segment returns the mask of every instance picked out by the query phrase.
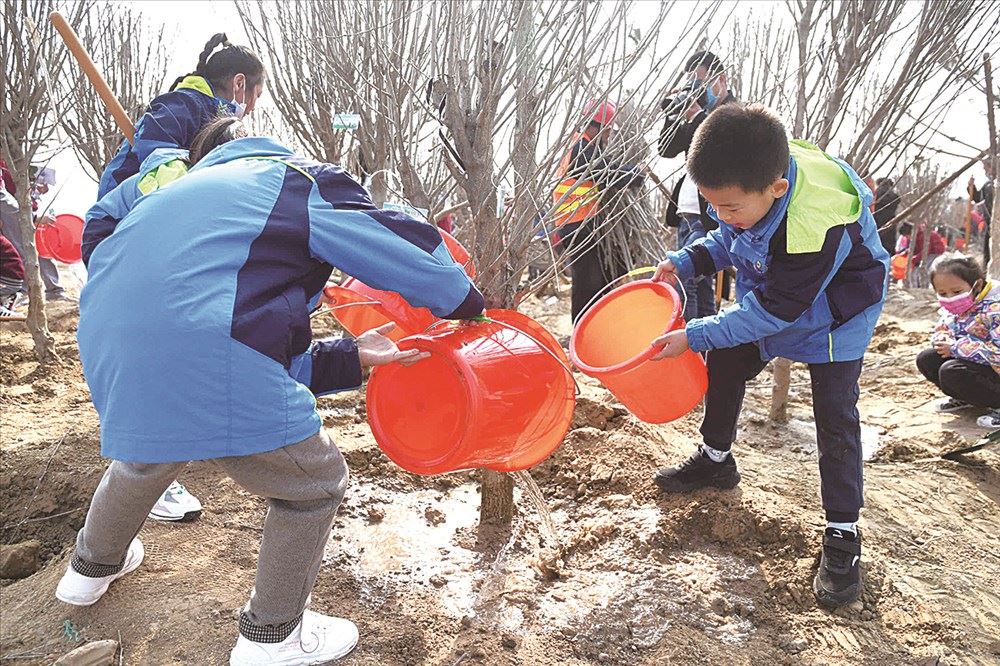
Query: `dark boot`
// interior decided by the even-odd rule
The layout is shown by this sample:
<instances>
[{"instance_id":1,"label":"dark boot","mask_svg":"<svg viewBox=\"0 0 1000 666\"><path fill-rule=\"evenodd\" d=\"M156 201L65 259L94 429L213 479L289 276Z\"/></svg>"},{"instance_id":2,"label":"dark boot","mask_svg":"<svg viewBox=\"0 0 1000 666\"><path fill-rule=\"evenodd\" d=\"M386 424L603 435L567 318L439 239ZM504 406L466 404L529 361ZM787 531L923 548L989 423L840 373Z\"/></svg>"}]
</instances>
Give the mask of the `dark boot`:
<instances>
[{"instance_id":1,"label":"dark boot","mask_svg":"<svg viewBox=\"0 0 1000 666\"><path fill-rule=\"evenodd\" d=\"M861 541L861 532L858 528L857 536L849 531L832 528L826 528L824 536L820 565L813 584L814 593L818 602L828 608L835 608L852 603L860 597L862 589L860 569Z\"/></svg>"},{"instance_id":2,"label":"dark boot","mask_svg":"<svg viewBox=\"0 0 1000 666\"><path fill-rule=\"evenodd\" d=\"M661 469L656 475L654 479L655 484L663 491L669 493L682 493L710 487L725 489L732 489L739 483L741 478L732 454L728 455L723 462L717 463L707 456L700 448L688 459L676 467Z\"/></svg>"}]
</instances>

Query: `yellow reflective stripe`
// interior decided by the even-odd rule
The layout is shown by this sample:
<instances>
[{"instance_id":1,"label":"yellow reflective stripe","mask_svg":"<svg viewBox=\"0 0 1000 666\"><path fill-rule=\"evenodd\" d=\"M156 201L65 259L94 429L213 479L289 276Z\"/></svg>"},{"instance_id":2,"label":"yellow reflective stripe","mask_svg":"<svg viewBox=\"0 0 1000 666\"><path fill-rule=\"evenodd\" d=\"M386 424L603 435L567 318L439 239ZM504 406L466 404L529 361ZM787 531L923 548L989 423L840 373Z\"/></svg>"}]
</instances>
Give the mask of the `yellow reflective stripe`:
<instances>
[{"instance_id":1,"label":"yellow reflective stripe","mask_svg":"<svg viewBox=\"0 0 1000 666\"><path fill-rule=\"evenodd\" d=\"M557 206L557 213L569 212L574 211L584 205L588 203L578 199L576 200L572 200Z\"/></svg>"},{"instance_id":2,"label":"yellow reflective stripe","mask_svg":"<svg viewBox=\"0 0 1000 666\"><path fill-rule=\"evenodd\" d=\"M275 157L265 156L257 156L253 157L240 158L247 160L264 160L282 163L288 167L297 171L303 175L312 182L315 183L315 178L301 168L283 159Z\"/></svg>"},{"instance_id":3,"label":"yellow reflective stripe","mask_svg":"<svg viewBox=\"0 0 1000 666\"><path fill-rule=\"evenodd\" d=\"M596 186L588 186L578 185L572 186L564 185L560 185L555 188L555 193L558 195L562 195L568 192L571 192L578 196L589 194L593 190L597 190Z\"/></svg>"},{"instance_id":4,"label":"yellow reflective stripe","mask_svg":"<svg viewBox=\"0 0 1000 666\"><path fill-rule=\"evenodd\" d=\"M163 187L173 182L186 174L188 170L188 165L183 159L176 159L165 163L152 170L142 177L137 185L139 190L142 195L146 195Z\"/></svg>"},{"instance_id":5,"label":"yellow reflective stripe","mask_svg":"<svg viewBox=\"0 0 1000 666\"><path fill-rule=\"evenodd\" d=\"M215 97L210 85L204 77L197 75L188 75L176 86L175 90L180 89L192 89L211 97Z\"/></svg>"},{"instance_id":6,"label":"yellow reflective stripe","mask_svg":"<svg viewBox=\"0 0 1000 666\"><path fill-rule=\"evenodd\" d=\"M829 342L829 356L830 362L834 362L833 339L832 333L828 334Z\"/></svg>"}]
</instances>

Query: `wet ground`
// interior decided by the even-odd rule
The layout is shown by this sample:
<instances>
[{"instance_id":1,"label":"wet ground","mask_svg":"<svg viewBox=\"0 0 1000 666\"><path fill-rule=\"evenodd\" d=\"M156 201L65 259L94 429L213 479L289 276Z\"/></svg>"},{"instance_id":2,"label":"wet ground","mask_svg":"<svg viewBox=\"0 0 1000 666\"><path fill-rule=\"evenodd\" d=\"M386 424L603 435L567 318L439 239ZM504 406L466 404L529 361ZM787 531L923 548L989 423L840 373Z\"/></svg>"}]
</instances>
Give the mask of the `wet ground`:
<instances>
[{"instance_id":1,"label":"wet ground","mask_svg":"<svg viewBox=\"0 0 1000 666\"><path fill-rule=\"evenodd\" d=\"M865 365L860 405L870 457L866 464L865 555L866 592L859 604L832 614L817 607L810 589L822 527L807 372L794 365L790 424L772 424L766 418L770 377L765 373L750 388L735 454L745 480L735 491L662 498L649 482L656 468L686 458L697 440L698 414L657 428L634 421L596 382L578 375L582 390L571 430L559 451L530 472L539 493L522 477L517 482L519 512L509 539L482 543L477 530L479 495L475 472L418 478L399 469L378 452L365 421L362 395L345 393L319 402L324 422L347 457L353 478L331 536L313 598L314 609L353 618L361 626L361 644L344 664L831 664L991 664L1000 660L997 532L1000 528L1000 455L990 449L958 463L940 460L937 454L980 436L972 414L945 416L933 414L934 389L916 375L912 360L925 342L934 310L922 295L894 293ZM190 464L180 478L206 505L200 521L183 525L147 524L141 533L148 559L90 609L69 608L51 596L102 470L96 421L74 352L72 314L55 317L64 367L39 370L31 357L29 337L9 327L0 332L0 429L4 472L0 481L0 542L11 545L38 539L42 567L35 575L0 587L0 656L16 663L49 663L80 640L121 637L126 664L223 664L236 634L234 618L250 589L265 506L205 463ZM526 303L557 335L568 326L564 299L555 304Z\"/></svg>"}]
</instances>

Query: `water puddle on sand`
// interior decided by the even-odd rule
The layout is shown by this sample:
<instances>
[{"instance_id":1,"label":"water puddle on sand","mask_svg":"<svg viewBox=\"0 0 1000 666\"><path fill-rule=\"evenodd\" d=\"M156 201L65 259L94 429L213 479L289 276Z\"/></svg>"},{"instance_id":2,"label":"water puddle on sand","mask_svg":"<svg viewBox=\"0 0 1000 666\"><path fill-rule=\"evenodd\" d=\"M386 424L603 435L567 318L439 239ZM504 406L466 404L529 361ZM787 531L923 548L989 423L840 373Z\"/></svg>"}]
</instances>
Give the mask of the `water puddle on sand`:
<instances>
[{"instance_id":1,"label":"water puddle on sand","mask_svg":"<svg viewBox=\"0 0 1000 666\"><path fill-rule=\"evenodd\" d=\"M725 643L742 644L756 631L753 622L731 610L738 606L754 610L752 601L729 592L731 582L746 579L757 574L757 567L744 560L732 556L689 552L681 560L664 564L632 561L630 570L601 570L573 571L547 588L538 605L536 623L551 630L577 629L579 638L586 641L592 630L600 628L600 639L613 643L617 641L626 642L637 650L654 647L671 627L679 624L697 628ZM723 605L728 611L719 612Z\"/></svg>"},{"instance_id":2,"label":"water puddle on sand","mask_svg":"<svg viewBox=\"0 0 1000 666\"><path fill-rule=\"evenodd\" d=\"M790 419L786 426L792 434L798 437L797 444L801 445L804 451L811 453L816 453L817 447L815 423L809 420L797 419ZM881 446L881 436L884 429L861 422L861 435L863 460L868 461L877 453Z\"/></svg>"},{"instance_id":3,"label":"water puddle on sand","mask_svg":"<svg viewBox=\"0 0 1000 666\"><path fill-rule=\"evenodd\" d=\"M477 525L479 498L476 483L466 483L450 490L424 489L393 491L368 483L352 483L339 513L326 549L325 560L349 567L371 597L380 598L379 590L392 581L426 588L430 585L441 586L438 592L443 607L449 614L460 617L471 610L475 602L474 584L479 577L478 553L456 544L456 532Z\"/></svg>"},{"instance_id":4,"label":"water puddle on sand","mask_svg":"<svg viewBox=\"0 0 1000 666\"><path fill-rule=\"evenodd\" d=\"M432 597L446 615L456 618L473 616L503 631L523 636L568 631L582 640L629 644L640 650L656 645L673 625L681 624L698 628L726 643L741 643L755 631L751 622L735 612L719 612L719 596L725 597L728 610L740 603L753 606L730 592L731 582L757 575L757 567L741 559L718 553L688 552L664 562L645 557L637 560L634 540L611 535L599 548L570 555L563 577L545 583L532 565L536 556L531 536L537 522L533 519L526 530L515 528L515 537L490 558L471 548L478 519L479 494L476 483L468 482L451 489L394 490L365 482L352 483L337 519L326 552L327 566L349 570L359 583L361 598L376 607L391 595ZM663 516L657 506L615 507L613 523L651 534ZM601 528L586 521L574 523L566 509L547 516L553 535L558 524L565 540L571 538L566 530Z\"/></svg>"}]
</instances>

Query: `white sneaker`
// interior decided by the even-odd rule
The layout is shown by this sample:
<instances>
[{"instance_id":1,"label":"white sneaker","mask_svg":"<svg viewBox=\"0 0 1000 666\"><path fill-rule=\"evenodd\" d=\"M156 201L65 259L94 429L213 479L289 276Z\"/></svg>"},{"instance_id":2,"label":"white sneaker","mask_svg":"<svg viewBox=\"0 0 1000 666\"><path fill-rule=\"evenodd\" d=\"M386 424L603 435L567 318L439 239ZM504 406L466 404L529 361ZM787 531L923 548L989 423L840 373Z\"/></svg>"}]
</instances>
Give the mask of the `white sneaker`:
<instances>
[{"instance_id":1,"label":"white sneaker","mask_svg":"<svg viewBox=\"0 0 1000 666\"><path fill-rule=\"evenodd\" d=\"M136 538L131 541L122 569L118 572L104 577L90 577L76 571L71 564L57 586L56 593L57 599L66 603L79 606L88 606L93 604L103 596L112 582L138 568L144 557L144 548L140 540Z\"/></svg>"},{"instance_id":2,"label":"white sneaker","mask_svg":"<svg viewBox=\"0 0 1000 666\"><path fill-rule=\"evenodd\" d=\"M27 314L16 310L20 296L20 292L18 292L3 298L0 302L0 321L25 321L27 318Z\"/></svg>"},{"instance_id":3,"label":"white sneaker","mask_svg":"<svg viewBox=\"0 0 1000 666\"><path fill-rule=\"evenodd\" d=\"M990 411L987 415L981 416L977 419L977 423L981 428L995 429L1000 428L1000 410L995 410Z\"/></svg>"},{"instance_id":4,"label":"white sneaker","mask_svg":"<svg viewBox=\"0 0 1000 666\"><path fill-rule=\"evenodd\" d=\"M937 413L952 413L971 408L971 404L956 399L951 397L943 398L935 402L934 408Z\"/></svg>"},{"instance_id":5,"label":"white sneaker","mask_svg":"<svg viewBox=\"0 0 1000 666\"><path fill-rule=\"evenodd\" d=\"M203 508L199 500L187 491L185 486L174 480L157 501L149 514L150 519L161 521L188 521L196 519L200 514Z\"/></svg>"},{"instance_id":6,"label":"white sneaker","mask_svg":"<svg viewBox=\"0 0 1000 666\"><path fill-rule=\"evenodd\" d=\"M230 656L229 666L304 666L323 663L341 658L351 652L357 644L359 636L357 626L351 620L323 615L305 609L302 621L285 640L279 643L263 643L252 641L241 634Z\"/></svg>"}]
</instances>

